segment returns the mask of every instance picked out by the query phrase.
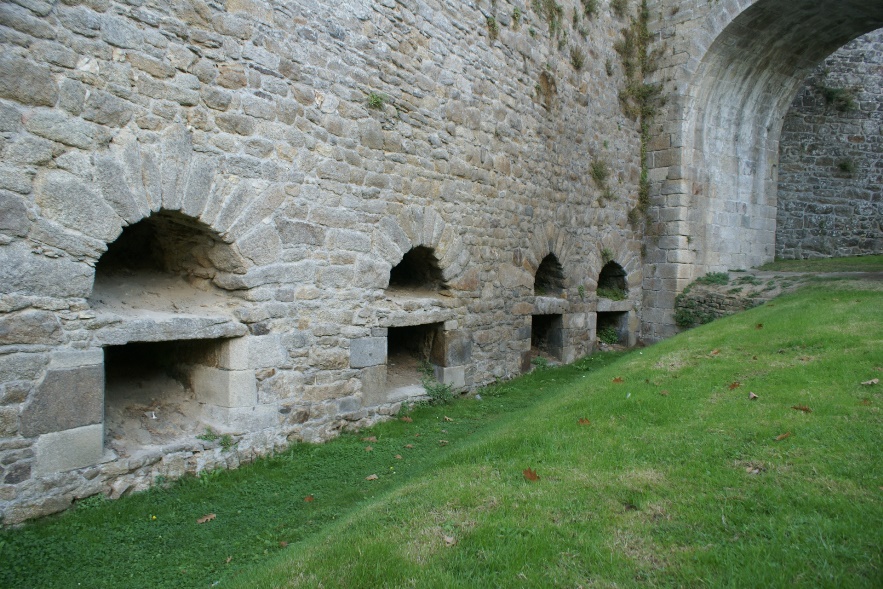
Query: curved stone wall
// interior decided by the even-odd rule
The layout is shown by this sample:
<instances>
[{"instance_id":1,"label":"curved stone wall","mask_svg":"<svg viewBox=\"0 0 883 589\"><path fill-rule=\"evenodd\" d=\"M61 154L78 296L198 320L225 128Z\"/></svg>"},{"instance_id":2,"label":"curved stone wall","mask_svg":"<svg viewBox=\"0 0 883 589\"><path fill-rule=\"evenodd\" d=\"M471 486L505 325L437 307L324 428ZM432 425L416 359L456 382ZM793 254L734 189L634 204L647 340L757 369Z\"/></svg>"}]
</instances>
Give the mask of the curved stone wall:
<instances>
[{"instance_id":1,"label":"curved stone wall","mask_svg":"<svg viewBox=\"0 0 883 589\"><path fill-rule=\"evenodd\" d=\"M883 31L879 30L854 40L827 58L806 81L789 109L781 134L777 208L776 257L790 259L876 254L883 252L883 118Z\"/></svg>"}]
</instances>

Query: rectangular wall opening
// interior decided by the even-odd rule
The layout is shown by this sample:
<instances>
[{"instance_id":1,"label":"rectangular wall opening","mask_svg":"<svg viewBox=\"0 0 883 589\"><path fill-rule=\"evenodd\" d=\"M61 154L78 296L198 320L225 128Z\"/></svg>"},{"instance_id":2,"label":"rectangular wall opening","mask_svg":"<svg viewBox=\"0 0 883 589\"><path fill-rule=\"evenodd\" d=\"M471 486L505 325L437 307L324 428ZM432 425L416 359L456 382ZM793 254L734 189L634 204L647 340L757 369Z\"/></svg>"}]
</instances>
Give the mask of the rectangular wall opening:
<instances>
[{"instance_id":1,"label":"rectangular wall opening","mask_svg":"<svg viewBox=\"0 0 883 589\"><path fill-rule=\"evenodd\" d=\"M134 342L118 346L104 347L105 385L105 445L121 456L129 456L138 451L152 447L161 447L181 441L191 441L206 429L200 418L201 408L193 389L191 374L195 367L216 364L222 339L157 342Z\"/></svg>"},{"instance_id":2,"label":"rectangular wall opening","mask_svg":"<svg viewBox=\"0 0 883 589\"><path fill-rule=\"evenodd\" d=\"M436 339L444 328L440 322L430 324L401 327L389 327L388 332L387 367L387 386L388 390L403 389L403 395L412 396L424 394L421 382L423 375L423 370L431 370L430 356Z\"/></svg>"},{"instance_id":3,"label":"rectangular wall opening","mask_svg":"<svg viewBox=\"0 0 883 589\"><path fill-rule=\"evenodd\" d=\"M596 335L597 339L603 343L610 345L628 345L628 312L597 312Z\"/></svg>"},{"instance_id":4,"label":"rectangular wall opening","mask_svg":"<svg viewBox=\"0 0 883 589\"><path fill-rule=\"evenodd\" d=\"M552 314L548 315L533 315L531 326L531 358L542 357L548 360L560 361L563 356L564 341L563 332L563 316L559 314Z\"/></svg>"}]
</instances>

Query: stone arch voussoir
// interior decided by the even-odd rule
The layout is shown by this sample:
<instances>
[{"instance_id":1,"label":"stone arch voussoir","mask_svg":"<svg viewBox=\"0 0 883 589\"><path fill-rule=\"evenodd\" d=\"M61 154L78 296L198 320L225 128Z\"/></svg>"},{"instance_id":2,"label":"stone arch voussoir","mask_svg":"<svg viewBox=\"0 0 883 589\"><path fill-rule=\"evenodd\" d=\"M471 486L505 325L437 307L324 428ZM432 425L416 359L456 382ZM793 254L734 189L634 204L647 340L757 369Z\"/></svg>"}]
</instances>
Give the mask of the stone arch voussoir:
<instances>
[{"instance_id":1,"label":"stone arch voussoir","mask_svg":"<svg viewBox=\"0 0 883 589\"><path fill-rule=\"evenodd\" d=\"M543 225L536 227L530 238L528 250L524 261L532 276L534 276L542 261L548 254L553 254L564 269L564 282L566 287L573 285L576 274L574 257L576 244L571 235L552 222L548 222Z\"/></svg>"}]
</instances>

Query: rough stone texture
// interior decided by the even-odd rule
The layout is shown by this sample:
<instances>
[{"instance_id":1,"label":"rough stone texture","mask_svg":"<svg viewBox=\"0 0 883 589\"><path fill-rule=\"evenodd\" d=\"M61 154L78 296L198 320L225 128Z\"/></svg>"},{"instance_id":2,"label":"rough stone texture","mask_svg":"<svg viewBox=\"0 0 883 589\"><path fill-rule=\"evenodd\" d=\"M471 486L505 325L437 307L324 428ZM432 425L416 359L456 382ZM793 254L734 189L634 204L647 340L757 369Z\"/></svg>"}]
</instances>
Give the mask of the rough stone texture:
<instances>
[{"instance_id":1,"label":"rough stone texture","mask_svg":"<svg viewBox=\"0 0 883 589\"><path fill-rule=\"evenodd\" d=\"M605 2L593 19L571 24L582 2L560 0L565 14L559 33L527 2L243 0L200 4L103 0L83 3L0 3L0 317L11 318L7 333L23 333L29 313L51 313L59 326L37 342L19 336L0 344L0 393L6 430L0 460L15 460L5 482L14 492L0 500L5 524L64 508L73 498L101 492L116 496L148 487L157 476L173 477L246 462L297 440L321 441L348 427L363 427L396 412L400 402L424 393L419 385L388 390L383 355L389 328L436 324L458 334L444 352L442 378L471 387L518 374L530 355L531 315L538 310L562 315L556 340L566 361L591 351L599 271L611 257L626 271L630 339L671 334L674 297L700 270L753 263L772 255L777 121L814 63L853 36L883 24L883 7L863 0L720 0L650 1L653 36L663 50L656 79L666 81L667 104L656 121L647 151L654 209L646 226L629 224L627 212L636 206L641 170L640 123L624 115L617 95L627 80L614 46L629 20L613 16ZM134 342L168 342L173 355L195 337L212 350L193 360L200 391L220 377L223 395L206 397L202 415L237 438L234 453L189 438L134 456L100 454L101 390L87 415L72 417L53 403L59 388L91 400L82 384L61 384L61 375L80 371L75 354ZM437 287L389 288L390 272L415 247L431 249ZM154 232L150 271L114 267L112 249L141 231ZM47 460L49 442L82 426L93 432L86 459ZM564 286L559 297L536 297L533 286L536 271L550 253L562 265ZM596 159L611 163L610 199L588 177ZM374 340L383 353L366 359L355 342ZM571 46L589 56L579 71L569 61ZM487 16L501 23L498 39L488 38ZM158 352L156 372L179 368ZM154 272L178 281L169 291ZM517 27L510 17L515 6L524 13ZM247 339L223 351L224 339Z\"/></svg>"},{"instance_id":2,"label":"rough stone texture","mask_svg":"<svg viewBox=\"0 0 883 589\"><path fill-rule=\"evenodd\" d=\"M93 465L102 459L103 451L104 427L100 424L79 427L62 431L55 431L41 435L36 445L35 471L37 476L66 471Z\"/></svg>"},{"instance_id":3,"label":"rough stone texture","mask_svg":"<svg viewBox=\"0 0 883 589\"><path fill-rule=\"evenodd\" d=\"M351 368L362 368L386 363L387 353L387 339L379 337L368 337L354 340L351 342L349 363Z\"/></svg>"},{"instance_id":4,"label":"rough stone texture","mask_svg":"<svg viewBox=\"0 0 883 589\"><path fill-rule=\"evenodd\" d=\"M876 254L883 252L883 142L881 138L883 119L883 31L876 31L851 42L827 58L809 77L792 104L784 123L780 143L776 244L776 257L790 259ZM854 102L854 106L829 104L824 89L848 91Z\"/></svg>"},{"instance_id":5,"label":"rough stone texture","mask_svg":"<svg viewBox=\"0 0 883 589\"><path fill-rule=\"evenodd\" d=\"M26 437L88 425L102 423L104 410L103 405L104 373L101 364L70 369L49 370L42 381L38 384L29 402L25 404L21 416L21 435Z\"/></svg>"}]
</instances>

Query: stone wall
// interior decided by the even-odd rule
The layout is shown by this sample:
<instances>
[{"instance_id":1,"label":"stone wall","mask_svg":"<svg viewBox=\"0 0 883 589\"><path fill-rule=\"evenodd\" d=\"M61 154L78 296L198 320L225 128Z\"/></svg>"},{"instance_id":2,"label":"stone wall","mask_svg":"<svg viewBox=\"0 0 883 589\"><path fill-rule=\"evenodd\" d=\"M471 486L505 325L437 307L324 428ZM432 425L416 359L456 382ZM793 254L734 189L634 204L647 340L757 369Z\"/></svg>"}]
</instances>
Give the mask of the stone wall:
<instances>
[{"instance_id":1,"label":"stone wall","mask_svg":"<svg viewBox=\"0 0 883 589\"><path fill-rule=\"evenodd\" d=\"M437 378L461 389L516 375L530 362L532 315L554 315L560 360L569 361L591 351L595 337L596 283L604 252L627 272L629 325L637 326L643 277L640 239L625 219L637 199L640 145L638 124L622 114L616 93L625 78L613 47L625 22L603 5L590 20L577 0L564 0L561 14L518 1L407 0L166 2L94 0L33 1L0 3L0 511L6 524L65 508L72 500L100 492L116 495L150 485L154 479L252 459L295 440L319 440L394 412L420 388L389 388L389 331L423 325ZM390 270L420 245L431 250L445 285L439 292L388 290ZM563 269L563 289L548 297L534 292L534 273L550 253ZM606 162L612 172L606 193L587 179L592 161ZM178 391L174 400L145 391L164 383ZM119 240L121 245L112 262L104 253ZM125 262L141 245L145 259ZM141 371L147 380L122 386Z\"/></svg>"},{"instance_id":2,"label":"stone wall","mask_svg":"<svg viewBox=\"0 0 883 589\"><path fill-rule=\"evenodd\" d=\"M857 255L883 252L883 118L883 31L877 31L854 40L827 58L809 77L792 104L785 121L780 142L780 151L776 243L776 257L791 259Z\"/></svg>"}]
</instances>

